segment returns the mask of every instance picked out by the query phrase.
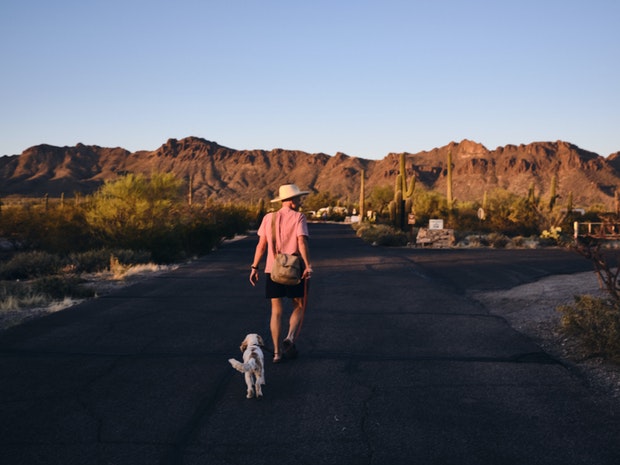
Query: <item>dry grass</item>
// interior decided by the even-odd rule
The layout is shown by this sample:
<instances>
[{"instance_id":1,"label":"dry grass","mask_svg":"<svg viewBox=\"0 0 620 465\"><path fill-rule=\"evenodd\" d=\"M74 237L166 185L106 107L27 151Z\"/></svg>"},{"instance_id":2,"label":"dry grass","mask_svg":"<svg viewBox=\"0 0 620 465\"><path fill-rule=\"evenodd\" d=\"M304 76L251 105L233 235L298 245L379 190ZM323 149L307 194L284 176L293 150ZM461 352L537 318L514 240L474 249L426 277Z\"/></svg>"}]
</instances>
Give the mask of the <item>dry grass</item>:
<instances>
[{"instance_id":1,"label":"dry grass","mask_svg":"<svg viewBox=\"0 0 620 465\"><path fill-rule=\"evenodd\" d=\"M45 294L39 293L30 293L23 296L8 295L0 301L0 331L32 319L71 307L85 300L84 298L66 297L59 299L54 299ZM178 268L179 265L159 265L150 263L131 266L120 265L112 270L82 274L83 285L93 290L95 298L162 272Z\"/></svg>"}]
</instances>

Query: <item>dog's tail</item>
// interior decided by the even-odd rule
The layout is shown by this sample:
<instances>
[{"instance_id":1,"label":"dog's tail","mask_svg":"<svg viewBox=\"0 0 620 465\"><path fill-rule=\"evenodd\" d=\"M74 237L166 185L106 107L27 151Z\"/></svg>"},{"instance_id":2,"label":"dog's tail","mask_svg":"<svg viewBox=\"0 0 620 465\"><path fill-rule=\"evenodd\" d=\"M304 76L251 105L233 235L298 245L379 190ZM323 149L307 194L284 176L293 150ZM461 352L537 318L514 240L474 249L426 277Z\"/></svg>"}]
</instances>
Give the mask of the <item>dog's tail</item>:
<instances>
[{"instance_id":1,"label":"dog's tail","mask_svg":"<svg viewBox=\"0 0 620 465\"><path fill-rule=\"evenodd\" d=\"M249 362L243 363L239 362L238 360L232 358L228 360L232 367L239 371L239 372L244 373L254 371L257 369L256 362L253 358L248 361Z\"/></svg>"}]
</instances>

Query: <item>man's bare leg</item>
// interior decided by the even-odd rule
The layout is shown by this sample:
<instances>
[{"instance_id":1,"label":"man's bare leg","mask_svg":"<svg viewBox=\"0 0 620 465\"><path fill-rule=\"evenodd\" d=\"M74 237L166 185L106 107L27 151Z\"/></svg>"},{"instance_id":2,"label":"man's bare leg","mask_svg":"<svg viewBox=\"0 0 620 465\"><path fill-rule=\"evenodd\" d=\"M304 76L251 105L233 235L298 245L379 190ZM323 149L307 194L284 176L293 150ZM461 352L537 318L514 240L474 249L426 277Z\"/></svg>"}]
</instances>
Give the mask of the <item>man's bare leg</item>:
<instances>
[{"instance_id":1,"label":"man's bare leg","mask_svg":"<svg viewBox=\"0 0 620 465\"><path fill-rule=\"evenodd\" d=\"M286 339L292 342L294 342L298 326L301 322L303 309L303 303L304 297L292 299L293 301L294 308L289 319L289 328L288 333Z\"/></svg>"},{"instance_id":2,"label":"man's bare leg","mask_svg":"<svg viewBox=\"0 0 620 465\"><path fill-rule=\"evenodd\" d=\"M280 341L281 325L281 321L283 310L283 306L282 299L278 298L272 298L271 301L271 314L270 327L274 350L274 357L281 355Z\"/></svg>"}]
</instances>

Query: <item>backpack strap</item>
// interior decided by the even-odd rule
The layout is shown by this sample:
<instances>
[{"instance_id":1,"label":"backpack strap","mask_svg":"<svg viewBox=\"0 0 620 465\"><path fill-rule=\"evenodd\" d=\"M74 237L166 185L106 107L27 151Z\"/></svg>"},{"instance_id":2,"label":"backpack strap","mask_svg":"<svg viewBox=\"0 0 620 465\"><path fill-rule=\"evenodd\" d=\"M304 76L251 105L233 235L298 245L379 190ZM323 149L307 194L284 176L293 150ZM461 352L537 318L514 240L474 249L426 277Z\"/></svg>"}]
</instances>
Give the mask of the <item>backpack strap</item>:
<instances>
[{"instance_id":1,"label":"backpack strap","mask_svg":"<svg viewBox=\"0 0 620 465\"><path fill-rule=\"evenodd\" d=\"M275 258L278 252L276 237L276 224L277 212L273 212L272 215L272 250Z\"/></svg>"}]
</instances>

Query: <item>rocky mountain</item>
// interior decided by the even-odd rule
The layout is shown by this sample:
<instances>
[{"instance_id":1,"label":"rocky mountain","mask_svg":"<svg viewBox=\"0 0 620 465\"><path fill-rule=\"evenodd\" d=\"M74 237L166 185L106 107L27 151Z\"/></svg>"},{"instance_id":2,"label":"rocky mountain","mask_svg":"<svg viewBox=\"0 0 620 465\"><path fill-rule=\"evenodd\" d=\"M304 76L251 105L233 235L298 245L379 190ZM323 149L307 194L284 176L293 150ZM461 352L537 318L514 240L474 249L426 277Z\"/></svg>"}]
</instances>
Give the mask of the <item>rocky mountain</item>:
<instances>
[{"instance_id":1,"label":"rocky mountain","mask_svg":"<svg viewBox=\"0 0 620 465\"><path fill-rule=\"evenodd\" d=\"M181 140L171 139L156 150L131 152L121 148L106 148L81 144L71 147L40 145L29 148L20 155L0 157L0 196L41 196L47 194L53 197L92 193L104 182L126 173L172 172L188 181L191 176L195 201L208 199L250 201L273 198L279 184L294 182L302 188L315 192L328 192L345 200L358 201L361 171L365 170L367 194L376 186L394 185L399 168L399 154L391 153L381 160L368 160L340 153L334 155L277 149L271 150L235 150L201 138L189 137ZM408 179L415 175L418 187L446 193L447 154L451 150L453 166L453 195L458 200L481 200L484 193L500 188L522 195L526 194L533 182L539 195L547 195L554 175L558 181L558 192L564 199L572 191L575 206L588 206L600 204L612 209L616 190L620 185L620 151L606 158L566 142L537 142L526 145L508 145L491 151L476 142L465 140L428 151L405 154Z\"/></svg>"}]
</instances>

